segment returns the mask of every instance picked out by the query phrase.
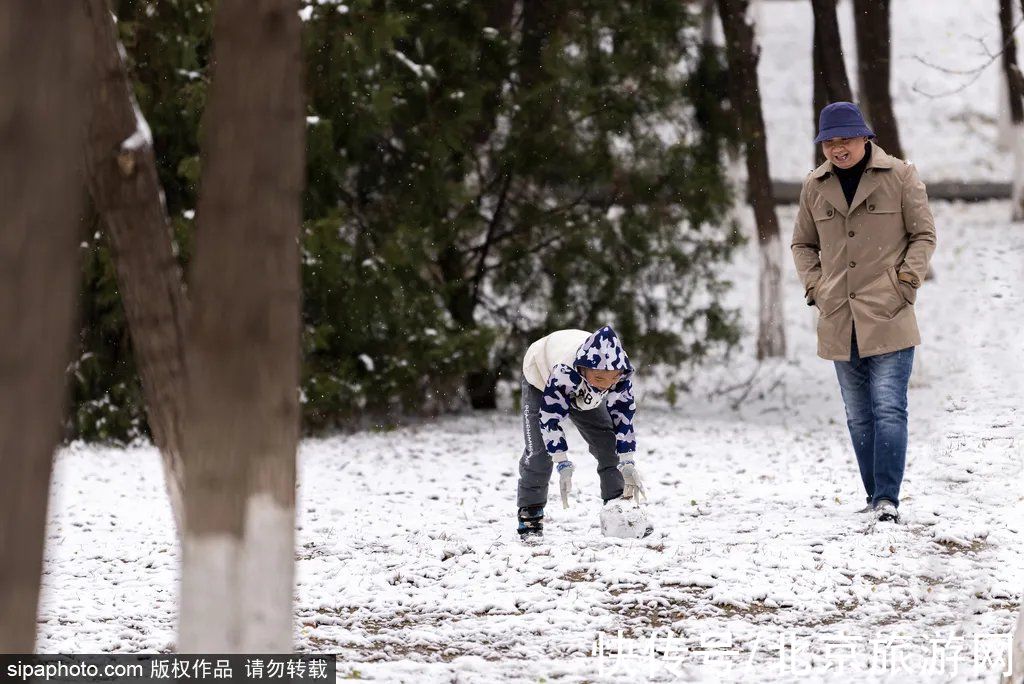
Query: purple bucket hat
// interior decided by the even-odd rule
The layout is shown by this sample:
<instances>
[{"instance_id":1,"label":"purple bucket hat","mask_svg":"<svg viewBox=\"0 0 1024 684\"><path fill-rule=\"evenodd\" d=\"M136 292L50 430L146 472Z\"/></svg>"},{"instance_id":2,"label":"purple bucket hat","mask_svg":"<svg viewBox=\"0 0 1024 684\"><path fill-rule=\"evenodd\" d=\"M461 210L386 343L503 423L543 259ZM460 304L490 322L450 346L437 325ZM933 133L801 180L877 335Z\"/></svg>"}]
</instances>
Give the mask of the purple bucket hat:
<instances>
[{"instance_id":1,"label":"purple bucket hat","mask_svg":"<svg viewBox=\"0 0 1024 684\"><path fill-rule=\"evenodd\" d=\"M814 141L817 144L834 138L875 137L875 135L867 125L859 108L853 103L840 101L828 105L821 110L819 117L819 131Z\"/></svg>"}]
</instances>

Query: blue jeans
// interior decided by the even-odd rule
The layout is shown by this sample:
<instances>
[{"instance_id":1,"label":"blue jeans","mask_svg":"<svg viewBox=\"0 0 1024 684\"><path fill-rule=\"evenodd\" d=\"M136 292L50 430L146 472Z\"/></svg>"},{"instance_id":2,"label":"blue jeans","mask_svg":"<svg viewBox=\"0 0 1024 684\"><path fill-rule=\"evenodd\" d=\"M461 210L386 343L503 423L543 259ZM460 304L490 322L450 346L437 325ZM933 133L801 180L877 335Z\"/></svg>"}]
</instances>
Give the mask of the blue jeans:
<instances>
[{"instance_id":1,"label":"blue jeans","mask_svg":"<svg viewBox=\"0 0 1024 684\"><path fill-rule=\"evenodd\" d=\"M914 355L914 347L860 359L854 331L849 362L834 361L846 410L847 422L868 502L874 504L885 498L898 506L900 488L904 474L908 437L907 395Z\"/></svg>"}]
</instances>

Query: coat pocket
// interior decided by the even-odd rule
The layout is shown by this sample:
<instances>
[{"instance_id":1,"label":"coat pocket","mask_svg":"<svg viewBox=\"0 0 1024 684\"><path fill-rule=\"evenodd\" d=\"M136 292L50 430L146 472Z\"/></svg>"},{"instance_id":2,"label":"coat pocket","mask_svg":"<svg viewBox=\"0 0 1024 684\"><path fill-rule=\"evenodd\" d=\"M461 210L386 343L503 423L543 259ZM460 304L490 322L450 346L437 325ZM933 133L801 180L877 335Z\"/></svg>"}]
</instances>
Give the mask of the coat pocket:
<instances>
[{"instance_id":1,"label":"coat pocket","mask_svg":"<svg viewBox=\"0 0 1024 684\"><path fill-rule=\"evenodd\" d=\"M895 304L888 318L893 317L900 310L910 302L904 295L902 290L897 271L895 267L891 267L886 270L887 277L898 300Z\"/></svg>"},{"instance_id":2,"label":"coat pocket","mask_svg":"<svg viewBox=\"0 0 1024 684\"><path fill-rule=\"evenodd\" d=\"M836 314L847 302L846 289L840 287L842 280L832 275L821 277L816 287L814 294L815 304L821 317L826 318Z\"/></svg>"},{"instance_id":3,"label":"coat pocket","mask_svg":"<svg viewBox=\"0 0 1024 684\"><path fill-rule=\"evenodd\" d=\"M917 289L910 285L904 282L899 280L897 275L897 288L907 303L911 305L915 304L917 293Z\"/></svg>"},{"instance_id":4,"label":"coat pocket","mask_svg":"<svg viewBox=\"0 0 1024 684\"><path fill-rule=\"evenodd\" d=\"M889 267L865 287L857 292L857 301L860 307L863 307L870 316L879 319L893 319L904 307L908 306L908 302L899 288L895 268Z\"/></svg>"}]
</instances>

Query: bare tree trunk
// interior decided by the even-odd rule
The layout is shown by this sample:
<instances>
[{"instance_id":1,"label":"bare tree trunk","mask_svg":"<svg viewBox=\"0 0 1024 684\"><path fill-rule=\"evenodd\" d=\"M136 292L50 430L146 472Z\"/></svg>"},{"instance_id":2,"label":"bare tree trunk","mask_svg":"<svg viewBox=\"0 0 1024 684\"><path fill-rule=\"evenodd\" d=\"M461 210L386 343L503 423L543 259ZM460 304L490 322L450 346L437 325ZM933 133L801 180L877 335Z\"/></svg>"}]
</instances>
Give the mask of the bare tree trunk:
<instances>
[{"instance_id":1,"label":"bare tree trunk","mask_svg":"<svg viewBox=\"0 0 1024 684\"><path fill-rule=\"evenodd\" d=\"M1016 126L1024 121L1024 79L1017 58L1017 44L1013 33L1014 25L1014 12L1012 0L999 0L999 20L1003 49L1001 53L1001 62L1007 86L1010 117L1011 122Z\"/></svg>"},{"instance_id":2,"label":"bare tree trunk","mask_svg":"<svg viewBox=\"0 0 1024 684\"><path fill-rule=\"evenodd\" d=\"M781 244L769 169L765 130L758 83L757 68L759 56L753 29L747 19L748 0L717 0L725 37L730 78L730 96L739 120L745 148L748 178L747 199L753 209L758 230L761 269L759 283L760 310L757 355L759 359L786 355L781 287Z\"/></svg>"},{"instance_id":3,"label":"bare tree trunk","mask_svg":"<svg viewBox=\"0 0 1024 684\"><path fill-rule=\"evenodd\" d=\"M80 143L84 123L82 66L90 59L80 8L30 0L4 0L0 5L0 166L0 215L4 223L0 241L0 439L0 653L32 653L34 647L52 457L60 437L62 412L66 404L65 370L71 361L76 297L80 194Z\"/></svg>"},{"instance_id":4,"label":"bare tree trunk","mask_svg":"<svg viewBox=\"0 0 1024 684\"><path fill-rule=\"evenodd\" d=\"M821 44L817 23L815 23L812 48L813 92L812 130L817 134L820 111L830 102L828 95L825 75L820 54ZM826 160L820 144L814 144L813 157L815 167L819 166Z\"/></svg>"},{"instance_id":5,"label":"bare tree trunk","mask_svg":"<svg viewBox=\"0 0 1024 684\"><path fill-rule=\"evenodd\" d=\"M192 267L192 316L189 328L187 421L184 441L186 461L185 522L180 650L187 652L290 652L292 648L292 608L294 551L295 456L298 437L299 332L300 314L299 236L304 168L304 136L297 4L289 0L220 0L215 20L213 78L204 123L202 186L198 210L199 227Z\"/></svg>"},{"instance_id":6,"label":"bare tree trunk","mask_svg":"<svg viewBox=\"0 0 1024 684\"><path fill-rule=\"evenodd\" d=\"M722 45L724 34L716 33L716 27L720 30L721 24L717 19L717 0L703 0L701 16L702 53L701 60L709 59L704 56ZM725 177L732 179L742 178L744 174L743 154L737 147L730 145L725 148ZM731 201L728 210L728 221L739 224L743 221L742 213L744 210L740 202ZM717 108L712 111L702 106L696 115L702 126L709 125L713 117L721 115ZM738 115L732 117L734 128L738 130L739 126ZM721 93L715 91L715 98L721 97ZM730 76L726 74L722 83L726 82ZM715 90L712 85L711 90Z\"/></svg>"},{"instance_id":7,"label":"bare tree trunk","mask_svg":"<svg viewBox=\"0 0 1024 684\"><path fill-rule=\"evenodd\" d=\"M857 49L860 105L874 132L880 146L890 154L904 159L890 91L891 71L891 49L890 0L853 0Z\"/></svg>"},{"instance_id":8,"label":"bare tree trunk","mask_svg":"<svg viewBox=\"0 0 1024 684\"><path fill-rule=\"evenodd\" d=\"M1012 181L1012 221L1024 221L1024 138L1024 82L1024 77L1017 59L1017 47L1013 32L1014 24L1014 13L1012 0L999 0L999 20L1003 45L1001 57L1007 91L1012 147L1014 158L1014 171Z\"/></svg>"},{"instance_id":9,"label":"bare tree trunk","mask_svg":"<svg viewBox=\"0 0 1024 684\"><path fill-rule=\"evenodd\" d=\"M997 94L997 124L996 143L997 149L1001 152L1008 152L1012 147L1012 125L1010 121L1009 104L1009 94L1005 78L999 80L999 86Z\"/></svg>"},{"instance_id":10,"label":"bare tree trunk","mask_svg":"<svg viewBox=\"0 0 1024 684\"><path fill-rule=\"evenodd\" d=\"M1005 675L1001 680L1002 684L1024 684L1024 608L1021 608L1011 642L1009 654L1010 666L1007 670L1011 674Z\"/></svg>"},{"instance_id":11,"label":"bare tree trunk","mask_svg":"<svg viewBox=\"0 0 1024 684\"><path fill-rule=\"evenodd\" d=\"M846 71L836 9L836 0L811 0L814 19L813 48L814 94L814 129L817 130L818 114L825 105L839 101L852 101L852 93ZM820 148L816 146L814 154L816 166L825 161Z\"/></svg>"},{"instance_id":12,"label":"bare tree trunk","mask_svg":"<svg viewBox=\"0 0 1024 684\"><path fill-rule=\"evenodd\" d=\"M852 101L852 94L843 57L843 50L836 8L836 0L811 0L814 17L815 35L814 41L819 61L815 71L820 70L823 75L829 102L840 101Z\"/></svg>"},{"instance_id":13,"label":"bare tree trunk","mask_svg":"<svg viewBox=\"0 0 1024 684\"><path fill-rule=\"evenodd\" d=\"M701 7L701 36L702 45L713 45L715 41L715 34L714 30L715 22L715 0L702 0Z\"/></svg>"},{"instance_id":14,"label":"bare tree trunk","mask_svg":"<svg viewBox=\"0 0 1024 684\"><path fill-rule=\"evenodd\" d=\"M84 0L95 46L92 108L85 152L88 184L93 201L105 223L134 352L146 400L148 421L155 444L160 450L167 489L179 534L182 526L182 499L183 473L181 439L185 389L185 324L187 320L187 304L181 270L174 255L172 232L159 181L149 128L134 97L107 0Z\"/></svg>"}]
</instances>

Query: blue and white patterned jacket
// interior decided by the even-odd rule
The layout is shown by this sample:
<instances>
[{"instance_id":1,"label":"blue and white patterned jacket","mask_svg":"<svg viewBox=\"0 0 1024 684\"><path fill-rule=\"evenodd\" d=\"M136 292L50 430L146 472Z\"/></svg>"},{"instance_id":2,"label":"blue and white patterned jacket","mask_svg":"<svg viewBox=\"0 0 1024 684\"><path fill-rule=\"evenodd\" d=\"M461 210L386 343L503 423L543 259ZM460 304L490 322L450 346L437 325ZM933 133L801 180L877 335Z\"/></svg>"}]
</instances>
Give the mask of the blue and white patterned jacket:
<instances>
[{"instance_id":1,"label":"blue and white patterned jacket","mask_svg":"<svg viewBox=\"0 0 1024 684\"><path fill-rule=\"evenodd\" d=\"M561 335L563 339L573 339L572 332L587 336L579 346L571 363L557 363L550 367L550 372L544 385L540 413L540 427L546 450L556 462L566 460L567 444L561 422L569 415L570 404L581 410L589 410L599 407L607 398L607 407L613 422L616 440L616 449L621 461L629 460L636 449L633 420L636 409L631 378L634 370L614 330L608 325L589 335L582 331L561 331L535 343L528 354L523 368L527 378L534 385L540 380L535 358L547 356L536 351L539 344L542 348L549 339ZM622 370L623 374L617 383L607 391L601 391L591 386L577 369L579 366L599 370Z\"/></svg>"}]
</instances>

